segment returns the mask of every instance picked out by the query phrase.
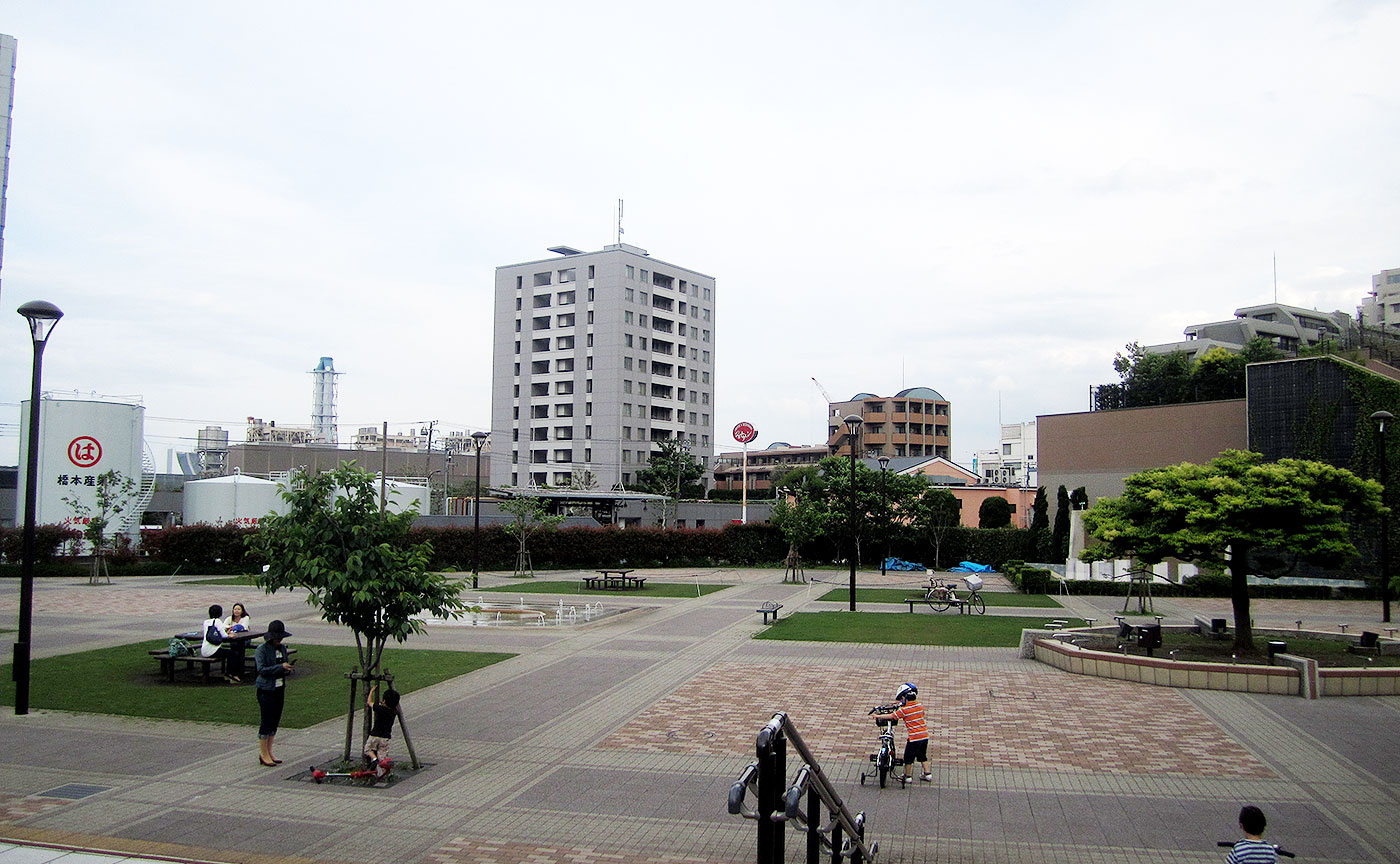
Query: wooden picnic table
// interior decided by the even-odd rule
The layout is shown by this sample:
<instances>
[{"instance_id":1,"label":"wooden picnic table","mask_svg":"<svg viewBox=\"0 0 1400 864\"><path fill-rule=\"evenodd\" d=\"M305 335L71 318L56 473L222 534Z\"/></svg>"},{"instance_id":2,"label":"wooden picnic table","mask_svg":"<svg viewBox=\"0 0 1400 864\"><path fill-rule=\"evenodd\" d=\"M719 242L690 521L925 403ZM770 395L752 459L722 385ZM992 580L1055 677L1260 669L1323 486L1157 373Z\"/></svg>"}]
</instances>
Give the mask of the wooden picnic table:
<instances>
[{"instance_id":1,"label":"wooden picnic table","mask_svg":"<svg viewBox=\"0 0 1400 864\"><path fill-rule=\"evenodd\" d=\"M190 631L177 634L173 637L191 643L193 654L172 657L167 650L157 650L148 652L160 662L161 670L170 682L174 680L175 663L183 662L188 669L193 669L196 664L202 666L202 677L207 684L211 679L212 666L218 665L225 674L230 674L227 668L228 651L223 651L209 657L204 657L199 653L204 634L200 631ZM246 643L265 635L266 631L245 630L227 634L221 644ZM242 676L247 670L237 670L233 673ZM245 659L249 656L245 649Z\"/></svg>"},{"instance_id":2,"label":"wooden picnic table","mask_svg":"<svg viewBox=\"0 0 1400 864\"><path fill-rule=\"evenodd\" d=\"M611 569L598 569L598 576L584 577L585 586L591 589L622 590L642 589L647 577L634 577L630 575L634 570L613 568Z\"/></svg>"}]
</instances>

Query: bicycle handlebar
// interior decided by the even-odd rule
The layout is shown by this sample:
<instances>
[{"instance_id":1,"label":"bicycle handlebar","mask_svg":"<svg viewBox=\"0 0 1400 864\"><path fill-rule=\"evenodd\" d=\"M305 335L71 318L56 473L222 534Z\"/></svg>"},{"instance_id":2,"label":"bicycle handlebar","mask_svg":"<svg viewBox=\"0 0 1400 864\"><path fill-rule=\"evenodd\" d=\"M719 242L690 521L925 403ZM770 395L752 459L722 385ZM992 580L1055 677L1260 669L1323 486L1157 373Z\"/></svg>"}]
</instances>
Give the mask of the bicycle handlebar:
<instances>
[{"instance_id":1,"label":"bicycle handlebar","mask_svg":"<svg viewBox=\"0 0 1400 864\"><path fill-rule=\"evenodd\" d=\"M1283 848L1277 844L1271 844L1274 850L1277 855L1289 858L1296 858L1295 854ZM1218 841L1216 846L1224 848L1232 848L1238 841Z\"/></svg>"}]
</instances>

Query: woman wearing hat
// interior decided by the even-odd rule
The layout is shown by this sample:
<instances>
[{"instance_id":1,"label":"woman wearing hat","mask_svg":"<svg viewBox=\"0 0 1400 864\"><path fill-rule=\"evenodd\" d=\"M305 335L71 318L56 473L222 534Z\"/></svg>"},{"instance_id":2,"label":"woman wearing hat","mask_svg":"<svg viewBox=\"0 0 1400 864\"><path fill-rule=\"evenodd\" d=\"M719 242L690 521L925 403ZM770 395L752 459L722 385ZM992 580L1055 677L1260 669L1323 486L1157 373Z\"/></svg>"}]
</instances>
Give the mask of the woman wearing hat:
<instances>
[{"instance_id":1,"label":"woman wearing hat","mask_svg":"<svg viewBox=\"0 0 1400 864\"><path fill-rule=\"evenodd\" d=\"M259 731L260 749L259 763L266 768L281 764L282 760L273 757L272 747L283 710L285 695L285 677L294 670L282 641L290 635L281 620L273 620L269 624L262 644L256 649L255 656L257 671L256 692L261 714Z\"/></svg>"}]
</instances>

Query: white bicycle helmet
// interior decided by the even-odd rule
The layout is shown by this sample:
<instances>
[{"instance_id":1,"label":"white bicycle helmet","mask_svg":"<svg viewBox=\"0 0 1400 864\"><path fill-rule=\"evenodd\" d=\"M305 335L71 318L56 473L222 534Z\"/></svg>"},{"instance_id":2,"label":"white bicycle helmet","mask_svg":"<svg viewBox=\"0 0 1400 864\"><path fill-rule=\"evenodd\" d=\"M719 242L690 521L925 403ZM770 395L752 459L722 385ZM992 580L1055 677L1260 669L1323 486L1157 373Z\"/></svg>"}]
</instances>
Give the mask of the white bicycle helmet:
<instances>
[{"instance_id":1,"label":"white bicycle helmet","mask_svg":"<svg viewBox=\"0 0 1400 864\"><path fill-rule=\"evenodd\" d=\"M907 682L900 685L896 693L895 697L897 701L904 701L916 699L918 694L917 687L912 683Z\"/></svg>"}]
</instances>

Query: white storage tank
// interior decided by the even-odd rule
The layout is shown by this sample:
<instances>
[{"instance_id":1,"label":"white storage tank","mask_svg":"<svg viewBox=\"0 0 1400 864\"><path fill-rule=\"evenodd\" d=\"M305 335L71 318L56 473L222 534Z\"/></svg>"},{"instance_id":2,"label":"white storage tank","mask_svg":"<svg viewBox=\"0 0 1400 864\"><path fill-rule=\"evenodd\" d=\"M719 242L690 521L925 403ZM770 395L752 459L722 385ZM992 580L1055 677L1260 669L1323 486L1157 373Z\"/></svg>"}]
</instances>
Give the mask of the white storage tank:
<instances>
[{"instance_id":1,"label":"white storage tank","mask_svg":"<svg viewBox=\"0 0 1400 864\"><path fill-rule=\"evenodd\" d=\"M64 499L77 499L96 511L97 476L113 469L140 487L143 481L144 411L143 406L113 401L70 399L43 397L39 403L40 432L37 465L36 523L41 524L62 523L82 527L75 518L75 510ZM22 524L26 478L30 401L21 403L19 467L16 507ZM139 518L138 500L132 500L133 519Z\"/></svg>"},{"instance_id":2,"label":"white storage tank","mask_svg":"<svg viewBox=\"0 0 1400 864\"><path fill-rule=\"evenodd\" d=\"M386 501L385 510L392 513L399 513L409 510L416 502L418 515L427 515L429 511L429 490L426 486L390 480L386 480L384 484ZM376 497L378 497L379 481L376 477L374 482Z\"/></svg>"},{"instance_id":3,"label":"white storage tank","mask_svg":"<svg viewBox=\"0 0 1400 864\"><path fill-rule=\"evenodd\" d=\"M261 518L273 511L279 515L287 513L287 506L281 497L282 485L271 481L240 474L188 481L183 485L183 524L239 524L255 527Z\"/></svg>"}]
</instances>

